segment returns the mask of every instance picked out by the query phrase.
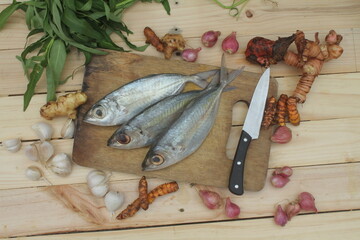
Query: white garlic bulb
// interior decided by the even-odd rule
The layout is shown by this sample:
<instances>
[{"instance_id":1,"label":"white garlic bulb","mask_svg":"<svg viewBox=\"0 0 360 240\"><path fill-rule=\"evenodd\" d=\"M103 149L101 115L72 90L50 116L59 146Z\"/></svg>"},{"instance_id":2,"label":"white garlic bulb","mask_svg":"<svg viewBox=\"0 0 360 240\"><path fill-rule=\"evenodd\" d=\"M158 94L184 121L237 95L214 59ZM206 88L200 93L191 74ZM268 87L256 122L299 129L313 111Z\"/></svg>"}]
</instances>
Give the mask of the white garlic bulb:
<instances>
[{"instance_id":1,"label":"white garlic bulb","mask_svg":"<svg viewBox=\"0 0 360 240\"><path fill-rule=\"evenodd\" d=\"M109 180L109 176L104 172L100 170L93 170L89 172L87 176L87 183L90 190L94 196L101 197L105 196L109 189L108 180Z\"/></svg>"},{"instance_id":2,"label":"white garlic bulb","mask_svg":"<svg viewBox=\"0 0 360 240\"><path fill-rule=\"evenodd\" d=\"M13 138L15 139L11 139L5 140L3 142L3 146L9 151L14 153L18 151L21 147L21 140L18 138Z\"/></svg>"},{"instance_id":3,"label":"white garlic bulb","mask_svg":"<svg viewBox=\"0 0 360 240\"><path fill-rule=\"evenodd\" d=\"M40 180L43 175L42 171L37 167L35 166L32 166L28 167L25 171L25 176L29 179L35 181Z\"/></svg>"},{"instance_id":4,"label":"white garlic bulb","mask_svg":"<svg viewBox=\"0 0 360 240\"><path fill-rule=\"evenodd\" d=\"M104 200L104 202L107 209L112 213L113 213L117 210L123 205L125 198L124 194L120 192L110 191L105 195Z\"/></svg>"},{"instance_id":5,"label":"white garlic bulb","mask_svg":"<svg viewBox=\"0 0 360 240\"><path fill-rule=\"evenodd\" d=\"M68 118L70 119L67 119L67 120L63 126L61 130L61 137L65 139L69 139L73 138L75 130L75 124L73 120L73 119Z\"/></svg>"},{"instance_id":6,"label":"white garlic bulb","mask_svg":"<svg viewBox=\"0 0 360 240\"><path fill-rule=\"evenodd\" d=\"M70 174L72 170L72 163L70 158L67 154L63 153L61 153L54 156L54 157L47 162L47 167L49 168L55 173L61 176L66 176Z\"/></svg>"},{"instance_id":7,"label":"white garlic bulb","mask_svg":"<svg viewBox=\"0 0 360 240\"><path fill-rule=\"evenodd\" d=\"M25 156L29 159L33 161L38 161L39 159L39 153L37 147L36 148L35 144L31 144L24 147Z\"/></svg>"},{"instance_id":8,"label":"white garlic bulb","mask_svg":"<svg viewBox=\"0 0 360 240\"><path fill-rule=\"evenodd\" d=\"M48 161L53 155L54 153L54 149L53 145L49 142L47 141L43 141L45 142L41 142L38 146L38 150L40 153L41 157L44 162Z\"/></svg>"},{"instance_id":9,"label":"white garlic bulb","mask_svg":"<svg viewBox=\"0 0 360 240\"><path fill-rule=\"evenodd\" d=\"M106 183L104 184L97 185L91 188L90 189L91 192L94 196L99 197L104 197L105 195L109 190L109 185Z\"/></svg>"},{"instance_id":10,"label":"white garlic bulb","mask_svg":"<svg viewBox=\"0 0 360 240\"><path fill-rule=\"evenodd\" d=\"M32 125L32 128L40 139L42 141L50 140L53 134L53 128L48 123L44 122L39 122Z\"/></svg>"}]
</instances>

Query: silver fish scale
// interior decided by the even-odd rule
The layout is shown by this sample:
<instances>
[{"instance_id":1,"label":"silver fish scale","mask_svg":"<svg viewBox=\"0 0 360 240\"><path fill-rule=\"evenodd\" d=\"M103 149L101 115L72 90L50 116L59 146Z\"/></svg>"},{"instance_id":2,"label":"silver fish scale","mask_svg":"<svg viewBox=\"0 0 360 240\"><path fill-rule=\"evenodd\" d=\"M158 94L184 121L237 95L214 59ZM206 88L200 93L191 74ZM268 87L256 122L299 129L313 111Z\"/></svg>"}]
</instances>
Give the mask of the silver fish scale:
<instances>
[{"instance_id":1,"label":"silver fish scale","mask_svg":"<svg viewBox=\"0 0 360 240\"><path fill-rule=\"evenodd\" d=\"M178 120L173 124L169 130L156 145L154 151L156 152L157 147L162 150L168 146L168 151L173 150L177 153L170 156L172 158L167 160L174 163L186 157L196 150L202 143L210 131L216 118L217 110L218 112L219 100L222 89L219 88L195 100L192 105L187 108Z\"/></svg>"},{"instance_id":2,"label":"silver fish scale","mask_svg":"<svg viewBox=\"0 0 360 240\"><path fill-rule=\"evenodd\" d=\"M178 115L178 110L182 108L190 102L194 98L198 95L200 91L194 91L169 97L160 102L149 109L146 110L131 121L129 124L138 128L143 129L149 130L150 128L154 128L155 132L159 128L163 128L164 118L166 117L165 121L168 120L172 120L174 115Z\"/></svg>"}]
</instances>

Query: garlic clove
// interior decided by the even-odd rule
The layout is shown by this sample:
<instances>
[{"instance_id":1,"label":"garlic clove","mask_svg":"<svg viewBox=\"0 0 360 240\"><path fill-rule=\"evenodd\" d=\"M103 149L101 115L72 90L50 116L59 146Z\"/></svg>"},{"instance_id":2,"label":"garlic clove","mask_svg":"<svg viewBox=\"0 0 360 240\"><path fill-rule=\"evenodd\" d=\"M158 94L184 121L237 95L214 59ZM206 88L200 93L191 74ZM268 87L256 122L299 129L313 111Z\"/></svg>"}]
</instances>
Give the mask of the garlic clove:
<instances>
[{"instance_id":1,"label":"garlic clove","mask_svg":"<svg viewBox=\"0 0 360 240\"><path fill-rule=\"evenodd\" d=\"M39 159L39 153L37 147L33 144L29 145L28 145L24 147L25 156L29 159L33 161L38 161Z\"/></svg>"},{"instance_id":2,"label":"garlic clove","mask_svg":"<svg viewBox=\"0 0 360 240\"><path fill-rule=\"evenodd\" d=\"M29 179L35 181L40 180L43 175L42 171L37 167L35 166L32 166L28 167L25 171L25 176Z\"/></svg>"},{"instance_id":3,"label":"garlic clove","mask_svg":"<svg viewBox=\"0 0 360 240\"><path fill-rule=\"evenodd\" d=\"M3 146L9 151L14 153L18 151L21 147L21 140L18 138L13 138L15 139L11 139L5 140L3 142Z\"/></svg>"},{"instance_id":4,"label":"garlic clove","mask_svg":"<svg viewBox=\"0 0 360 240\"><path fill-rule=\"evenodd\" d=\"M104 202L107 209L112 213L113 213L120 208L123 204L125 199L125 195L122 193L120 192L110 191L105 195L104 200Z\"/></svg>"},{"instance_id":5,"label":"garlic clove","mask_svg":"<svg viewBox=\"0 0 360 240\"><path fill-rule=\"evenodd\" d=\"M47 123L43 122L39 122L32 125L32 128L40 139L42 141L50 140L53 134L53 128Z\"/></svg>"},{"instance_id":6,"label":"garlic clove","mask_svg":"<svg viewBox=\"0 0 360 240\"><path fill-rule=\"evenodd\" d=\"M62 176L66 176L70 174L72 170L72 163L70 158L67 154L63 153L61 153L56 155L47 162L47 167L49 167L54 173L59 175Z\"/></svg>"},{"instance_id":7,"label":"garlic clove","mask_svg":"<svg viewBox=\"0 0 360 240\"><path fill-rule=\"evenodd\" d=\"M53 145L49 142L47 141L43 141L45 142L40 143L38 147L39 147L39 151L41 155L43 161L45 162L49 160L53 155L54 153L54 149Z\"/></svg>"},{"instance_id":8,"label":"garlic clove","mask_svg":"<svg viewBox=\"0 0 360 240\"><path fill-rule=\"evenodd\" d=\"M89 172L87 177L87 181L89 188L91 188L95 186L107 183L108 179L108 177L105 172L104 172L100 170L93 170Z\"/></svg>"},{"instance_id":9,"label":"garlic clove","mask_svg":"<svg viewBox=\"0 0 360 240\"><path fill-rule=\"evenodd\" d=\"M68 118L70 119L67 119L67 120L63 126L61 130L61 137L65 139L69 139L73 138L75 130L75 124L73 120L73 119Z\"/></svg>"},{"instance_id":10,"label":"garlic clove","mask_svg":"<svg viewBox=\"0 0 360 240\"><path fill-rule=\"evenodd\" d=\"M92 194L97 197L104 197L107 192L109 191L109 187L108 184L102 184L95 186L90 189Z\"/></svg>"}]
</instances>

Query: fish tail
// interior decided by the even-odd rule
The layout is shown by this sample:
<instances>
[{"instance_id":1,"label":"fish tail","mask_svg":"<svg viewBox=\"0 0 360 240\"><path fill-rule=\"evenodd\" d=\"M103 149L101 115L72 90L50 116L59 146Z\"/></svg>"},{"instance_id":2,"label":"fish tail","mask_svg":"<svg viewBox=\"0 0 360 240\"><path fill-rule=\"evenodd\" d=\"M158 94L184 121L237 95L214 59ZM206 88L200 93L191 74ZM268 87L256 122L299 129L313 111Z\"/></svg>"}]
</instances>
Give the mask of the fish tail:
<instances>
[{"instance_id":1,"label":"fish tail","mask_svg":"<svg viewBox=\"0 0 360 240\"><path fill-rule=\"evenodd\" d=\"M230 83L236 79L243 71L245 67L245 66L242 67L229 73L227 78L221 79L221 88L223 89Z\"/></svg>"},{"instance_id":2,"label":"fish tail","mask_svg":"<svg viewBox=\"0 0 360 240\"><path fill-rule=\"evenodd\" d=\"M198 73L194 75L193 74L194 78L192 82L202 88L206 88L207 87L209 83L207 81L208 78L214 75L220 70L216 69L208 71Z\"/></svg>"}]
</instances>

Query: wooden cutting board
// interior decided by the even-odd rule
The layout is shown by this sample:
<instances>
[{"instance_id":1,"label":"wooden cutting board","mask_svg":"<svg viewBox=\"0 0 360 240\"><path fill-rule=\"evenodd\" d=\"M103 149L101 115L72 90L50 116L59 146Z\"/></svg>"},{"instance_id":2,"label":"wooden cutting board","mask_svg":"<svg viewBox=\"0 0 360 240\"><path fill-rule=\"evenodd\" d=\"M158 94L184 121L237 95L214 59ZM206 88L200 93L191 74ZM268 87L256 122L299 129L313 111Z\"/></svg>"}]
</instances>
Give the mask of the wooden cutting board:
<instances>
[{"instance_id":1,"label":"wooden cutting board","mask_svg":"<svg viewBox=\"0 0 360 240\"><path fill-rule=\"evenodd\" d=\"M164 59L127 53L112 52L107 56L95 56L86 68L83 85L83 91L88 95L88 101L79 110L72 157L75 162L80 165L94 168L136 174L140 176L154 177L192 183L221 187L227 187L232 161L226 157L226 146L232 123L232 108L235 103L240 100L250 101L254 89L261 74L244 72L230 84L237 89L223 93L215 125L201 147L193 155L172 166L158 171L146 172L141 171L141 164L147 152L148 148L129 150L114 149L107 146L107 140L118 127L104 127L92 125L82 121L84 114L94 103L113 90L133 80L150 74L167 73L193 74L213 69L218 67L174 60L169 61ZM252 142L248 152L245 167L245 190L258 191L263 188L267 172L270 147L269 138L272 130L261 130L259 139ZM270 84L269 95L277 95L277 86L276 81L272 79ZM190 83L184 91L198 88ZM221 60L219 56L219 66Z\"/></svg>"}]
</instances>

